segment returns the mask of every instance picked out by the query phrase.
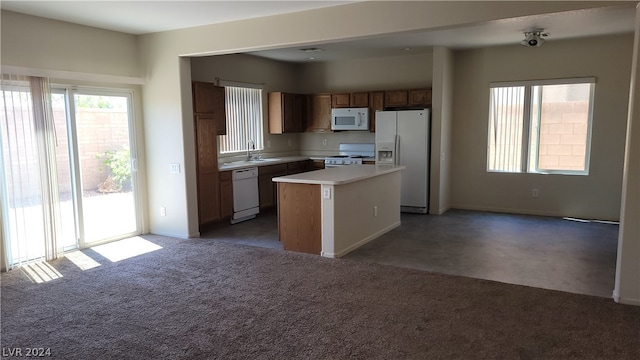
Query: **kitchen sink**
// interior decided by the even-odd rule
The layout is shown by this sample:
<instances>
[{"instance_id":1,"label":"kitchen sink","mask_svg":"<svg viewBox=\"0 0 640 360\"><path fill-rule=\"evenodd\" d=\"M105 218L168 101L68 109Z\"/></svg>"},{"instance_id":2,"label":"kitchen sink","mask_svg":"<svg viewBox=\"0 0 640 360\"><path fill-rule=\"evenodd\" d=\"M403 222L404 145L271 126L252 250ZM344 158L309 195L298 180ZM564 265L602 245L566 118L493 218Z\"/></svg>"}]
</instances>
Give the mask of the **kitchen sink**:
<instances>
[{"instance_id":1,"label":"kitchen sink","mask_svg":"<svg viewBox=\"0 0 640 360\"><path fill-rule=\"evenodd\" d=\"M259 158L261 159L244 160L240 160L227 163L221 166L221 168L230 167L240 166L245 165L250 165L254 164L272 162L281 160L283 159L277 158Z\"/></svg>"}]
</instances>

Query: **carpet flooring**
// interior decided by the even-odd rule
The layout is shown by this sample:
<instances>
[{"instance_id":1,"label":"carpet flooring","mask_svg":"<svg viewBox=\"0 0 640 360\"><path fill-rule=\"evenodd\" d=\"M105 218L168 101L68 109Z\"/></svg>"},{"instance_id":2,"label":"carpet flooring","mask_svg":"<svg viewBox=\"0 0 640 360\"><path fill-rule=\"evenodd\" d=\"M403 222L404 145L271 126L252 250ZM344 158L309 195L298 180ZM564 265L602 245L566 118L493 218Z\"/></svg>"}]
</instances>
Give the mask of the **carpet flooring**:
<instances>
[{"instance_id":1,"label":"carpet flooring","mask_svg":"<svg viewBox=\"0 0 640 360\"><path fill-rule=\"evenodd\" d=\"M1 274L1 341L4 354L15 349L40 348L50 349L51 357L67 359L449 359L490 358L513 359L640 359L640 308L617 304L609 299L374 264L225 243L209 239L186 240L150 235L137 237L136 246L146 243L156 250L128 258L114 258L94 249L82 250L90 267L83 271L67 257L50 263L60 278L35 284L20 269Z\"/></svg>"}]
</instances>

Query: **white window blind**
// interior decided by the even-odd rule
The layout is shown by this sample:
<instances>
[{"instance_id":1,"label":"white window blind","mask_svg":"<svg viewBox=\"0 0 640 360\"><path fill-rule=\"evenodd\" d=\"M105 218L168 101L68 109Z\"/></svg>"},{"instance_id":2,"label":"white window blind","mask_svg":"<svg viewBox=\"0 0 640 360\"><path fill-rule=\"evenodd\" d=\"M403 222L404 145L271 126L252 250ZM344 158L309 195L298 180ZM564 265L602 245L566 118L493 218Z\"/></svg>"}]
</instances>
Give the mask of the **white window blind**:
<instances>
[{"instance_id":1,"label":"white window blind","mask_svg":"<svg viewBox=\"0 0 640 360\"><path fill-rule=\"evenodd\" d=\"M491 85L487 159L487 170L491 172L509 172L552 173L572 175L587 175L589 168L591 129L595 78L574 78L557 80L525 81L518 83L495 83Z\"/></svg>"},{"instance_id":2,"label":"white window blind","mask_svg":"<svg viewBox=\"0 0 640 360\"><path fill-rule=\"evenodd\" d=\"M227 134L220 136L220 152L224 153L245 152L249 146L253 150L263 150L263 122L262 99L262 89L236 86L225 86L225 97L227 128Z\"/></svg>"}]
</instances>

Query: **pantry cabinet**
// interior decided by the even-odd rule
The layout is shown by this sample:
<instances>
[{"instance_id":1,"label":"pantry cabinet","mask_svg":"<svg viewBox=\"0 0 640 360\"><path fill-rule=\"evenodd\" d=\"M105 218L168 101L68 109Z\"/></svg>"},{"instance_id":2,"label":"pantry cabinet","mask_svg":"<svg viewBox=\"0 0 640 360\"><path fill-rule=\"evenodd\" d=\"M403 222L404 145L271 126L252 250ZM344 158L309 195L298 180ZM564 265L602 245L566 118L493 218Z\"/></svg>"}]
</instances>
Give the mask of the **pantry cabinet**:
<instances>
[{"instance_id":1,"label":"pantry cabinet","mask_svg":"<svg viewBox=\"0 0 640 360\"><path fill-rule=\"evenodd\" d=\"M217 127L215 121L209 118L195 116L196 146L196 170L197 184L198 214L199 224L202 225L214 222L220 220L220 203L219 180L217 153Z\"/></svg>"},{"instance_id":2,"label":"pantry cabinet","mask_svg":"<svg viewBox=\"0 0 640 360\"><path fill-rule=\"evenodd\" d=\"M268 94L269 133L274 134L293 133L304 131L303 123L305 99L305 95L291 93L279 92L273 92Z\"/></svg>"},{"instance_id":3,"label":"pantry cabinet","mask_svg":"<svg viewBox=\"0 0 640 360\"><path fill-rule=\"evenodd\" d=\"M199 226L219 221L221 217L220 198L220 184L217 155L217 136L226 133L225 96L224 88L211 83L199 82L192 82L192 89L196 150L196 177L198 208L198 216Z\"/></svg>"},{"instance_id":4,"label":"pantry cabinet","mask_svg":"<svg viewBox=\"0 0 640 360\"><path fill-rule=\"evenodd\" d=\"M307 112L306 117L307 121L306 128L306 132L331 132L331 94L315 94L307 96Z\"/></svg>"},{"instance_id":5,"label":"pantry cabinet","mask_svg":"<svg viewBox=\"0 0 640 360\"><path fill-rule=\"evenodd\" d=\"M192 84L192 88L193 108L194 116L211 120L215 122L215 130L217 135L226 135L226 129L225 96L225 91L224 87L219 87L212 83L200 82L193 81Z\"/></svg>"}]
</instances>

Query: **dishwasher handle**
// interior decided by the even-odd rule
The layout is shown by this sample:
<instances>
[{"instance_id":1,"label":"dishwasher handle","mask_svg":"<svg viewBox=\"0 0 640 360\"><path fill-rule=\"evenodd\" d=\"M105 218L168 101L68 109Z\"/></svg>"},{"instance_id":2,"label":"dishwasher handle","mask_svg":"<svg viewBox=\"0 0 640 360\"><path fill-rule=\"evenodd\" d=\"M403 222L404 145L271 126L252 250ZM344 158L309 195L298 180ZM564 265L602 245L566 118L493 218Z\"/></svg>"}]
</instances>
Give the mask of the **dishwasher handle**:
<instances>
[{"instance_id":1,"label":"dishwasher handle","mask_svg":"<svg viewBox=\"0 0 640 360\"><path fill-rule=\"evenodd\" d=\"M254 168L247 168L243 169L233 170L232 175L232 179L234 180L238 180L250 178L258 176L258 172L256 167L252 167Z\"/></svg>"}]
</instances>

